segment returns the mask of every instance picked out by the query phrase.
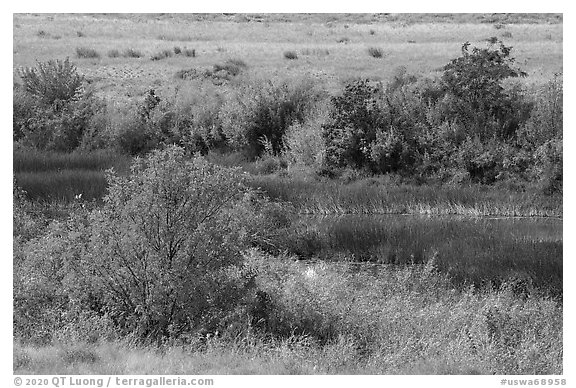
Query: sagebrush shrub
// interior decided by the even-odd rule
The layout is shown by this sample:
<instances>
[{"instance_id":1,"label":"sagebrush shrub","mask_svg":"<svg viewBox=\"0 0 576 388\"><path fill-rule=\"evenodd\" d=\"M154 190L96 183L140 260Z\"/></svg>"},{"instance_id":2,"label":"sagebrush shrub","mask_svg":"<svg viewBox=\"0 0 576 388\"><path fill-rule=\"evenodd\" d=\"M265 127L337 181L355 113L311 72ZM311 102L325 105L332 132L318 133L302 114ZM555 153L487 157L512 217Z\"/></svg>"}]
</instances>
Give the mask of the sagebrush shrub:
<instances>
[{"instance_id":1,"label":"sagebrush shrub","mask_svg":"<svg viewBox=\"0 0 576 388\"><path fill-rule=\"evenodd\" d=\"M296 52L294 51L292 51L288 50L290 51L285 51L283 54L283 56L287 59L293 60L294 59L298 59L298 56Z\"/></svg>"},{"instance_id":2,"label":"sagebrush shrub","mask_svg":"<svg viewBox=\"0 0 576 388\"><path fill-rule=\"evenodd\" d=\"M76 54L78 58L99 58L100 54L94 49L85 47L77 47L76 50Z\"/></svg>"},{"instance_id":3,"label":"sagebrush shrub","mask_svg":"<svg viewBox=\"0 0 576 388\"><path fill-rule=\"evenodd\" d=\"M373 47L369 47L368 50L369 55L375 58L379 58L383 57L384 53L384 52L381 48Z\"/></svg>"}]
</instances>

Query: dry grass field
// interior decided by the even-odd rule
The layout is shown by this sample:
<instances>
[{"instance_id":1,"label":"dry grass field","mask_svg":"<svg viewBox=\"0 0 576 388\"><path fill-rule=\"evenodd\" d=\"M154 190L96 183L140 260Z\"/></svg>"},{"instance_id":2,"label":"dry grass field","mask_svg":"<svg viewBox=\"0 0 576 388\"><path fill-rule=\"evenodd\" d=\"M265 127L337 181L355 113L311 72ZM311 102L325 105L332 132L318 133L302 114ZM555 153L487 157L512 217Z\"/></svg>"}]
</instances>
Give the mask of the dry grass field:
<instances>
[{"instance_id":1,"label":"dry grass field","mask_svg":"<svg viewBox=\"0 0 576 388\"><path fill-rule=\"evenodd\" d=\"M339 87L339 81L358 76L386 80L402 65L411 73L432 74L460 52L461 44L466 41L478 45L494 35L513 47L517 62L529 75L525 82L535 83L547 81L556 73L562 71L562 48L563 40L561 20L551 16L538 23L517 17L509 24L459 17L402 17L392 18L332 17L328 15L289 15L282 18L277 15L262 15L258 18L218 15L209 20L187 15L134 15L14 14L14 67L34 66L37 61L70 57L84 74L105 94L116 97L140 95L152 87L161 90L173 86L175 72L190 68L206 68L230 58L240 59L248 65L250 72L260 76L281 75L295 77L304 74L312 75L324 80L333 88ZM155 62L149 58L161 50L171 50L175 47L195 49L196 57L176 55ZM118 50L120 54L128 48L141 52L141 58L108 57L110 50ZM76 48L91 48L99 54L99 58L76 58ZM382 58L372 58L367 51L370 46L383 50ZM295 51L298 59L288 60L282 54L287 51Z\"/></svg>"}]
</instances>

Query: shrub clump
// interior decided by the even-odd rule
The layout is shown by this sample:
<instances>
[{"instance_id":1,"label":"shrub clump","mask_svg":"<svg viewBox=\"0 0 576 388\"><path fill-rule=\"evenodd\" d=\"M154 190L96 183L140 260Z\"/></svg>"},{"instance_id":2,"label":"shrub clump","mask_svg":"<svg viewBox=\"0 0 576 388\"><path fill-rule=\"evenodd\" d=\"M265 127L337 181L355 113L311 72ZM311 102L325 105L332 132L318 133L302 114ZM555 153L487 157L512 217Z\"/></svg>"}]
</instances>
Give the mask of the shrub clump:
<instances>
[{"instance_id":1,"label":"shrub clump","mask_svg":"<svg viewBox=\"0 0 576 388\"><path fill-rule=\"evenodd\" d=\"M100 54L94 49L85 47L77 47L76 50L76 54L78 58L100 58Z\"/></svg>"},{"instance_id":2,"label":"shrub clump","mask_svg":"<svg viewBox=\"0 0 576 388\"><path fill-rule=\"evenodd\" d=\"M236 171L212 165L200 158L187 159L182 149L170 147L162 151L155 151L148 158L135 160L130 177L122 177L110 172L108 176L110 187L102 208L90 215L88 250L76 263L78 272L99 296L105 309L124 333L133 333L139 337L157 340L164 337L179 337L199 330L212 331L226 329L227 319L234 315L250 289L253 275L244 265L240 252L245 241L242 233L244 220L235 217L234 207L239 204L245 189L240 176Z\"/></svg>"},{"instance_id":3,"label":"shrub clump","mask_svg":"<svg viewBox=\"0 0 576 388\"><path fill-rule=\"evenodd\" d=\"M70 151L75 149L82 143L85 133L89 132L93 134L100 132L104 123L96 119L104 109L104 103L95 97L92 90L84 88L83 76L78 73L75 66L67 59L63 61L57 60L38 64L37 68L22 69L20 73L23 83L22 87L16 87L14 91L13 110L13 138L26 146L39 149L46 149L60 151Z\"/></svg>"},{"instance_id":4,"label":"shrub clump","mask_svg":"<svg viewBox=\"0 0 576 388\"><path fill-rule=\"evenodd\" d=\"M442 77L429 79L409 75L402 67L386 85L368 80L353 80L346 84L342 94L332 97L328 120L321 126L325 145L325 167L331 169L353 168L375 174L396 173L423 181L431 178L457 184L469 181L485 184L494 184L499 182L530 181L548 182L541 187L546 193L561 191L562 134L559 125L562 121L561 99L562 89L557 81L549 84L536 100L528 97L526 89L509 80L526 74L514 65L514 59L510 57L511 48L504 45L495 38L490 38L486 48L470 48L467 42L462 46L462 55L446 65Z\"/></svg>"},{"instance_id":5,"label":"shrub clump","mask_svg":"<svg viewBox=\"0 0 576 388\"><path fill-rule=\"evenodd\" d=\"M285 51L283 54L286 59L295 60L293 59L298 59L298 55L297 54L295 51Z\"/></svg>"},{"instance_id":6,"label":"shrub clump","mask_svg":"<svg viewBox=\"0 0 576 388\"><path fill-rule=\"evenodd\" d=\"M173 54L171 50L165 49L156 53L151 56L151 60L155 61L157 60L161 60L167 58L172 57Z\"/></svg>"},{"instance_id":7,"label":"shrub clump","mask_svg":"<svg viewBox=\"0 0 576 388\"><path fill-rule=\"evenodd\" d=\"M58 100L65 102L69 101L76 96L81 90L84 77L78 73L75 65L67 58L64 60L51 60L47 62L38 62L36 68L24 68L20 70L19 74L23 82L24 91L32 96L39 99L42 104L50 105L54 103Z\"/></svg>"},{"instance_id":8,"label":"shrub clump","mask_svg":"<svg viewBox=\"0 0 576 388\"><path fill-rule=\"evenodd\" d=\"M123 57L134 58L139 58L143 57L143 55L141 51L132 48L128 48L124 50L122 54Z\"/></svg>"},{"instance_id":9,"label":"shrub clump","mask_svg":"<svg viewBox=\"0 0 576 388\"><path fill-rule=\"evenodd\" d=\"M217 74L220 72L224 72L228 76L236 76L245 70L248 66L244 61L240 59L233 58L227 60L222 64L213 64L213 74Z\"/></svg>"},{"instance_id":10,"label":"shrub clump","mask_svg":"<svg viewBox=\"0 0 576 388\"><path fill-rule=\"evenodd\" d=\"M263 141L270 144L270 153L277 156L284 148L284 135L289 126L297 122L303 123L308 114L323 96L322 90L309 80L302 80L296 83L289 83L283 80L257 81L247 83L236 90L225 103L220 112L223 133L231 146L246 153L249 159L254 159L261 155L265 149Z\"/></svg>"},{"instance_id":11,"label":"shrub clump","mask_svg":"<svg viewBox=\"0 0 576 388\"><path fill-rule=\"evenodd\" d=\"M197 50L193 49L184 48L182 52L184 56L189 57L196 57L196 51Z\"/></svg>"},{"instance_id":12,"label":"shrub clump","mask_svg":"<svg viewBox=\"0 0 576 388\"><path fill-rule=\"evenodd\" d=\"M373 47L369 47L368 50L369 55L375 58L382 58L384 54L384 50L380 49L382 48Z\"/></svg>"}]
</instances>

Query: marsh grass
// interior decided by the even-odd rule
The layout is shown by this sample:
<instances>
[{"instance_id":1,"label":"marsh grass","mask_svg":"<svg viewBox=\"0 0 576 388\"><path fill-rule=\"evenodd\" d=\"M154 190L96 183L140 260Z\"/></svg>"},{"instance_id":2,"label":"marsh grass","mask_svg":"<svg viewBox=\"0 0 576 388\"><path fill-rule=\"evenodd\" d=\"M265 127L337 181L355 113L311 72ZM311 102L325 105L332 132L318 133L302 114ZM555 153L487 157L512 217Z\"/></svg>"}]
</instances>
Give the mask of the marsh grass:
<instances>
[{"instance_id":1,"label":"marsh grass","mask_svg":"<svg viewBox=\"0 0 576 388\"><path fill-rule=\"evenodd\" d=\"M82 200L100 200L106 192L106 183L104 170L113 168L120 173L127 173L132 159L107 150L90 153L56 153L16 149L13 154L13 163L14 173L17 185L25 191L29 199L35 200L58 201L73 201L77 195L82 194Z\"/></svg>"},{"instance_id":2,"label":"marsh grass","mask_svg":"<svg viewBox=\"0 0 576 388\"><path fill-rule=\"evenodd\" d=\"M462 287L468 285L497 287L510 279L515 279L518 291L526 294L541 292L556 296L561 295L563 286L563 258L562 224L559 220L503 219L471 219L467 217L373 216L343 216L339 217L302 217L293 227L294 232L284 242L283 248L303 258L312 258L328 261L339 260L403 265L424 262L433 254L439 271L449 275L455 286Z\"/></svg>"},{"instance_id":3,"label":"marsh grass","mask_svg":"<svg viewBox=\"0 0 576 388\"><path fill-rule=\"evenodd\" d=\"M25 172L15 174L17 185L23 189L30 200L57 201L72 201L81 194L82 200L99 200L103 198L107 188L104 171L84 170L74 169L76 170L65 170L38 172Z\"/></svg>"},{"instance_id":4,"label":"marsh grass","mask_svg":"<svg viewBox=\"0 0 576 388\"><path fill-rule=\"evenodd\" d=\"M103 150L95 152L85 153L76 152L72 153L57 153L26 149L15 149L13 152L13 167L14 173L29 172L27 173L46 172L57 170L73 170L77 169L84 170L102 170L114 167L118 170L127 171L131 160L129 157L107 150Z\"/></svg>"},{"instance_id":5,"label":"marsh grass","mask_svg":"<svg viewBox=\"0 0 576 388\"><path fill-rule=\"evenodd\" d=\"M383 266L375 272L369 267L304 263L285 256L272 257L251 250L246 255L247 263L258 270L256 281L260 290L268 296L267 313L249 331L231 338L224 335L198 337L185 346L174 344L158 347L135 346L127 340L104 341L84 346L77 344L73 346L56 343L41 347L34 347L15 341L13 363L14 373L21 374L337 374L562 374L562 304L543 297L518 298L506 283L498 290L455 290L445 276L438 273L433 263L401 267Z\"/></svg>"},{"instance_id":6,"label":"marsh grass","mask_svg":"<svg viewBox=\"0 0 576 388\"><path fill-rule=\"evenodd\" d=\"M349 183L336 180L288 177L274 175L252 177L250 183L253 187L261 189L272 198L290 202L303 214L400 214L445 215L492 216L525 216L532 217L543 216L562 217L562 196L549 197L534 191L519 192L478 185L462 186L418 185L396 184L387 176L356 180Z\"/></svg>"}]
</instances>

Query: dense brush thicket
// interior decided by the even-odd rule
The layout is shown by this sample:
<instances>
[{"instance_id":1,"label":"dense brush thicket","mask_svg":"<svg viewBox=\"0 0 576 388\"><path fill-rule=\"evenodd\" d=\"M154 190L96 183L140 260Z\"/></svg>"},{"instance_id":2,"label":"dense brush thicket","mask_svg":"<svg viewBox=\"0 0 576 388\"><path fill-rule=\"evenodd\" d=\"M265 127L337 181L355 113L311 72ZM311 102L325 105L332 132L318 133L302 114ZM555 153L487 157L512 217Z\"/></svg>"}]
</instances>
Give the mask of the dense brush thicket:
<instances>
[{"instance_id":1,"label":"dense brush thicket","mask_svg":"<svg viewBox=\"0 0 576 388\"><path fill-rule=\"evenodd\" d=\"M66 151L77 149L115 148L131 155L144 154L164 145L177 144L191 154L208 154L210 150L241 153L243 160L264 162L262 172L272 172L289 163L304 166L322 175L339 176L344 171L354 170L364 174L396 174L422 182L430 179L453 183L474 182L485 184L503 183L512 186L536 181L545 193L562 192L562 109L563 91L561 74L539 88L529 89L512 80L527 75L517 68L511 55L511 48L492 37L486 48L470 47L469 43L463 44L461 55L444 65L442 77L428 78L408 74L402 67L386 85L368 80L348 81L341 94L330 97L318 81L308 78L297 80L258 80L234 73L234 82L216 84L196 79L186 81L175 97L163 97L152 90L131 106L110 108L82 86L82 78L68 61L52 61L21 72L23 84L14 89L14 140L26 146L47 150Z\"/></svg>"},{"instance_id":2,"label":"dense brush thicket","mask_svg":"<svg viewBox=\"0 0 576 388\"><path fill-rule=\"evenodd\" d=\"M422 178L433 177L460 182L464 180L488 184L501 180L540 180L548 191L561 190L562 156L562 129L562 89L561 76L553 80L531 97L515 83L504 85L503 80L524 75L520 70L514 70L509 48L501 44L484 49L475 48L470 52L467 44L463 45L462 55L444 67L444 74L440 80L422 79L400 71L386 87L363 80L351 81L340 96L332 97L332 109L321 131L326 145L325 165L331 168L345 168L363 169L376 174L392 172Z\"/></svg>"},{"instance_id":3,"label":"dense brush thicket","mask_svg":"<svg viewBox=\"0 0 576 388\"><path fill-rule=\"evenodd\" d=\"M136 161L129 176L117 176L111 170L107 176L109 187L103 206L91 210L81 205L76 206L65 216L50 222L36 213L17 188L14 194L14 328L16 338L37 343L49 343L60 336L70 338L69 330L82 331L81 322L87 320L102 330L111 329L106 333L93 333L101 338L111 333L130 335L142 340L155 341L168 338L179 338L196 333L222 331L247 319L246 309L254 295L254 271L245 265L242 252L252 246L268 246L278 232L289 224L289 213L247 188L237 170L216 166L199 157L190 159L180 147L169 147Z\"/></svg>"}]
</instances>

